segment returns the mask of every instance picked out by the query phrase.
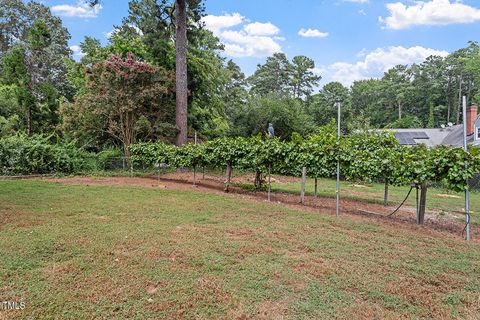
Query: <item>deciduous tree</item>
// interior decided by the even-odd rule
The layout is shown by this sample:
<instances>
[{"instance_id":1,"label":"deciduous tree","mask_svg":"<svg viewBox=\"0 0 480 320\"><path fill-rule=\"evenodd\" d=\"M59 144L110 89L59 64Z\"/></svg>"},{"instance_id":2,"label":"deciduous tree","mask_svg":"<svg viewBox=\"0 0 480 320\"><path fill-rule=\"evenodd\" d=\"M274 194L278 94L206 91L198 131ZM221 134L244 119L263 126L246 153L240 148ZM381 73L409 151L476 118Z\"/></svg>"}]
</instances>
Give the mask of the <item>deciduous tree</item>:
<instances>
[{"instance_id":1,"label":"deciduous tree","mask_svg":"<svg viewBox=\"0 0 480 320\"><path fill-rule=\"evenodd\" d=\"M86 93L78 98L75 103L67 107L63 112L66 122L72 124L69 126L80 126L80 130L97 132L104 131L123 144L125 155L129 157L129 145L135 142L141 132L143 139L148 139L150 134L154 134L162 123L167 123L171 114L170 101L170 96L173 92L173 75L162 68L152 66L135 58L132 54L128 54L126 58L117 55L113 55L107 60L96 64L89 74L87 84Z\"/></svg>"}]
</instances>

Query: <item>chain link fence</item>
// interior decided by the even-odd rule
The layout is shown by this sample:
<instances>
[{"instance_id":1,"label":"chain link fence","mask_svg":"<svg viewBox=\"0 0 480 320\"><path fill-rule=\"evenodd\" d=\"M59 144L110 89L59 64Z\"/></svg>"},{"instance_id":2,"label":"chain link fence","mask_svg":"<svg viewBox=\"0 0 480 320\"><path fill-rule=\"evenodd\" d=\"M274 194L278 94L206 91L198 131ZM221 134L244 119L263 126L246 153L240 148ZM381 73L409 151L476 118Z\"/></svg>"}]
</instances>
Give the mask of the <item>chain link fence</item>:
<instances>
[{"instance_id":1,"label":"chain link fence","mask_svg":"<svg viewBox=\"0 0 480 320\"><path fill-rule=\"evenodd\" d=\"M101 169L105 171L128 170L130 170L129 159L126 157L110 157L103 159L103 160L101 164L102 168Z\"/></svg>"},{"instance_id":2,"label":"chain link fence","mask_svg":"<svg viewBox=\"0 0 480 320\"><path fill-rule=\"evenodd\" d=\"M131 163L128 157L120 156L114 157L103 157L99 159L94 157L91 159L95 164L95 171L110 173L117 173L123 175L127 175L127 174L131 176L135 175L154 174L157 176L162 173L167 171L171 168L166 164L146 165L143 163Z\"/></svg>"},{"instance_id":3,"label":"chain link fence","mask_svg":"<svg viewBox=\"0 0 480 320\"><path fill-rule=\"evenodd\" d=\"M476 174L474 178L469 181L469 185L471 190L479 191L480 189L480 174Z\"/></svg>"}]
</instances>

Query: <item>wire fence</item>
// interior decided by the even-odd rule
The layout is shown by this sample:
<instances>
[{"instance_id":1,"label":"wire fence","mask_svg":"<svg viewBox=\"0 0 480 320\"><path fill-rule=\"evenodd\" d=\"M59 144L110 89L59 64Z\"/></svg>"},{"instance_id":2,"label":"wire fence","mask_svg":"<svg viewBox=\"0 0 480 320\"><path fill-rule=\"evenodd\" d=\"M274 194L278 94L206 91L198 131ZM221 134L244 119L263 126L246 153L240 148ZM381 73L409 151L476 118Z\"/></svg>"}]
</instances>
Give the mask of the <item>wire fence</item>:
<instances>
[{"instance_id":1,"label":"wire fence","mask_svg":"<svg viewBox=\"0 0 480 320\"><path fill-rule=\"evenodd\" d=\"M470 189L479 191L480 189L480 174L477 174L474 178L469 181L469 185Z\"/></svg>"},{"instance_id":2,"label":"wire fence","mask_svg":"<svg viewBox=\"0 0 480 320\"><path fill-rule=\"evenodd\" d=\"M103 162L103 170L107 171L114 170L128 170L129 168L129 159L126 157L108 157L110 158L106 158Z\"/></svg>"},{"instance_id":3,"label":"wire fence","mask_svg":"<svg viewBox=\"0 0 480 320\"><path fill-rule=\"evenodd\" d=\"M117 157L107 157L97 161L96 170L100 171L109 172L117 172L126 174L131 175L149 173L154 173L157 175L164 171L169 169L169 166L165 164L147 165L141 162L131 162L129 158L122 156Z\"/></svg>"}]
</instances>

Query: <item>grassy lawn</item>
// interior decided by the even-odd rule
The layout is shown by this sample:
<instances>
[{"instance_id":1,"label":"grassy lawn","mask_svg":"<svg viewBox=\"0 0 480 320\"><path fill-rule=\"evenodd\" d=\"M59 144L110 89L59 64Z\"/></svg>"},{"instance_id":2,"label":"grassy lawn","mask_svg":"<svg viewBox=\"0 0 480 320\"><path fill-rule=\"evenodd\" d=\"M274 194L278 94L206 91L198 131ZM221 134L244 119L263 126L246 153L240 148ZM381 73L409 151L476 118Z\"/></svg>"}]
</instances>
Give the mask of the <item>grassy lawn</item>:
<instances>
[{"instance_id":1,"label":"grassy lawn","mask_svg":"<svg viewBox=\"0 0 480 320\"><path fill-rule=\"evenodd\" d=\"M207 193L149 188L94 186L74 186L32 181L0 181L0 301L24 301L27 305L23 311L0 311L0 319L32 318L37 319L103 319L246 318L373 319L395 319L442 318L477 319L480 314L480 247L477 242L467 244L457 236L430 231L412 226L382 224L369 220L351 217L340 218L227 196ZM322 180L322 190L328 190Z\"/></svg>"},{"instance_id":2,"label":"grassy lawn","mask_svg":"<svg viewBox=\"0 0 480 320\"><path fill-rule=\"evenodd\" d=\"M465 209L464 193L458 193L450 192L446 190L432 187L428 189L427 196L427 210L445 211L450 212L461 211ZM356 184L352 182L347 182L341 181L341 197L354 200L366 201L383 204L384 190L384 184L375 183L369 184ZM336 181L332 179L318 179L318 195L325 197L335 197ZM389 186L389 205L399 205L404 199L409 191L410 187L403 187ZM281 183L272 183L272 191L292 192L300 193L300 177L297 182ZM480 212L480 192L476 191L470 191L470 209L475 212ZM306 189L308 195L313 195L314 189L314 179L308 179ZM406 203L407 206L415 207L415 188Z\"/></svg>"}]
</instances>

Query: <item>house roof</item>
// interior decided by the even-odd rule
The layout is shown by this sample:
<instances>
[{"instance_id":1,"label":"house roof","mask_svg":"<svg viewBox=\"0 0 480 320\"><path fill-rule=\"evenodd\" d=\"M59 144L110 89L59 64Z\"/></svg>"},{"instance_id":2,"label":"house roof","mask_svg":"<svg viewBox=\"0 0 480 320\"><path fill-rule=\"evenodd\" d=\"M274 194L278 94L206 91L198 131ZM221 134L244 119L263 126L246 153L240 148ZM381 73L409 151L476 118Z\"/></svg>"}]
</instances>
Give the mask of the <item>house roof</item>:
<instances>
[{"instance_id":1,"label":"house roof","mask_svg":"<svg viewBox=\"0 0 480 320\"><path fill-rule=\"evenodd\" d=\"M451 127L441 128L426 128L404 129L386 129L387 132L393 132L401 145L409 145L424 144L428 147L432 147L442 145L459 147L463 146L463 125L456 125ZM467 137L467 144L480 145L480 140L474 140L473 134Z\"/></svg>"},{"instance_id":2,"label":"house roof","mask_svg":"<svg viewBox=\"0 0 480 320\"><path fill-rule=\"evenodd\" d=\"M404 129L386 129L390 132L394 132L396 138L399 139L400 144L405 145L425 144L428 147L432 147L445 144L444 141L449 141L456 142L456 135L450 139L447 138L458 131L458 126L460 129L460 145L464 144L462 138L463 131L463 125L444 128L426 128ZM411 138L405 138L411 135Z\"/></svg>"},{"instance_id":3,"label":"house roof","mask_svg":"<svg viewBox=\"0 0 480 320\"><path fill-rule=\"evenodd\" d=\"M453 146L463 146L464 139L463 136L464 135L463 130L463 125L457 125L452 127L454 130L444 139L442 144L444 145ZM473 135L469 135L471 136L467 136L467 143L472 143L474 139L473 140Z\"/></svg>"}]
</instances>

